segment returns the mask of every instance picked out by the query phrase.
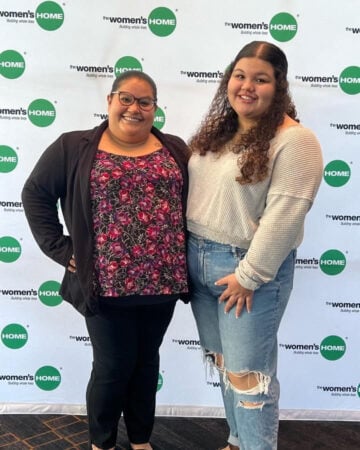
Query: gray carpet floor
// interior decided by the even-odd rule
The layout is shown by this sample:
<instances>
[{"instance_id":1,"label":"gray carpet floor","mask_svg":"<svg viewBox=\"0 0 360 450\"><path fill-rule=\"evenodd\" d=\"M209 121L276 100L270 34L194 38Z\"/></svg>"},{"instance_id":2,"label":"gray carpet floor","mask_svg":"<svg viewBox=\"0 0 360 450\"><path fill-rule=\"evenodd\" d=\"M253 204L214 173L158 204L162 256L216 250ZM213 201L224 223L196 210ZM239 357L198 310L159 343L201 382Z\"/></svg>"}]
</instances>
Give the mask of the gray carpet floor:
<instances>
[{"instance_id":1,"label":"gray carpet floor","mask_svg":"<svg viewBox=\"0 0 360 450\"><path fill-rule=\"evenodd\" d=\"M17 415L7 414L0 416L0 450L88 450L87 420L85 416L54 415ZM360 422L281 421L279 435L279 450L360 450ZM227 429L225 419L184 418L174 417L157 417L152 438L152 444L155 450L215 450L222 446L226 443ZM123 422L119 422L118 445L120 449L129 447Z\"/></svg>"}]
</instances>

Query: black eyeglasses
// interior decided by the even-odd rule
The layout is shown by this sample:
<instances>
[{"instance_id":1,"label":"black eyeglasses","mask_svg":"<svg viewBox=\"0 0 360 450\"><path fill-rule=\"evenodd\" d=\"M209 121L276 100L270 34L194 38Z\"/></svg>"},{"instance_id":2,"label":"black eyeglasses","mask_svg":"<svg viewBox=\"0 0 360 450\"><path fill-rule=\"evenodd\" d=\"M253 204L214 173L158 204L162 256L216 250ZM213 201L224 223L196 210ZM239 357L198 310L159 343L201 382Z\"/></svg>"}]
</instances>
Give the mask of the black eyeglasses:
<instances>
[{"instance_id":1,"label":"black eyeglasses","mask_svg":"<svg viewBox=\"0 0 360 450\"><path fill-rule=\"evenodd\" d=\"M153 99L149 97L144 97L138 98L133 95L130 93L122 91L114 91L110 93L113 94L118 94L118 97L121 104L125 106L131 106L136 101L141 110L148 111L149 111L153 109L156 104L156 99Z\"/></svg>"}]
</instances>

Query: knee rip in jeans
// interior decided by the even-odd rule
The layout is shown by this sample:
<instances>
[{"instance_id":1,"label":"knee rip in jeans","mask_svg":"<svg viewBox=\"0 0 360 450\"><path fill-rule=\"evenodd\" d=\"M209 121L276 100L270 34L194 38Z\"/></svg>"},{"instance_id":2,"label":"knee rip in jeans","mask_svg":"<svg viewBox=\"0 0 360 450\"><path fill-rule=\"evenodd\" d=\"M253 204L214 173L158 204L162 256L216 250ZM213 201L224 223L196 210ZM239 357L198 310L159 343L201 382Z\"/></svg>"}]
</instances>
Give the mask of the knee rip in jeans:
<instances>
[{"instance_id":1,"label":"knee rip in jeans","mask_svg":"<svg viewBox=\"0 0 360 450\"><path fill-rule=\"evenodd\" d=\"M225 370L224 371L224 382L227 388L231 388L235 393L248 395L267 394L269 385L271 380L270 376L265 375L261 372L257 371L246 371L246 370L236 373ZM242 407L245 409L262 409L264 402L253 402L240 400L237 405L237 407Z\"/></svg>"},{"instance_id":2,"label":"knee rip in jeans","mask_svg":"<svg viewBox=\"0 0 360 450\"><path fill-rule=\"evenodd\" d=\"M265 375L261 372L257 371L249 371L245 370L238 373L227 371L224 365L223 355L217 353L206 351L205 356L211 363L214 366L222 373L223 379L226 389L230 388L235 392L239 394L251 395L255 395L264 393L266 395L268 392L268 388L271 380L270 376ZM241 401L238 402L237 406L246 409L262 409L264 402Z\"/></svg>"}]
</instances>

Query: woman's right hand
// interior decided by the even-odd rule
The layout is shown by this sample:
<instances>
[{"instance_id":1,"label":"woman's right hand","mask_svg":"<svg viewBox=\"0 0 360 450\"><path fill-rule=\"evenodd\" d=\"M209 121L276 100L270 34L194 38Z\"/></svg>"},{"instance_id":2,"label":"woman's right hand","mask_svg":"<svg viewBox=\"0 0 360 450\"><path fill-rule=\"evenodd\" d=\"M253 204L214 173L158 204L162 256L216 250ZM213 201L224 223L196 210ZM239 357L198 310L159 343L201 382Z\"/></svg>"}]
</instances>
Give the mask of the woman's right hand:
<instances>
[{"instance_id":1,"label":"woman's right hand","mask_svg":"<svg viewBox=\"0 0 360 450\"><path fill-rule=\"evenodd\" d=\"M69 262L67 269L68 270L73 273L77 272L76 271L76 264L74 255L73 254Z\"/></svg>"}]
</instances>

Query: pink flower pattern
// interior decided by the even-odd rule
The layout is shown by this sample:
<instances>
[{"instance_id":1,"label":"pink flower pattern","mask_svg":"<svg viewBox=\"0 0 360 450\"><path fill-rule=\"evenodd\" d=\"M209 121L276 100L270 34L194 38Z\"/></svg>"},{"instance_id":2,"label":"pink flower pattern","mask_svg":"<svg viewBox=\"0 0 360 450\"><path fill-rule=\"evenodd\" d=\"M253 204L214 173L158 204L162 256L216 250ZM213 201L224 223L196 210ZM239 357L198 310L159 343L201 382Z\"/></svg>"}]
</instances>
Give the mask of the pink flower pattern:
<instances>
[{"instance_id":1,"label":"pink flower pattern","mask_svg":"<svg viewBox=\"0 0 360 450\"><path fill-rule=\"evenodd\" d=\"M98 151L92 168L90 180L95 243L94 251L96 292L102 296L118 297L136 294L141 295L157 295L186 293L188 291L185 250L185 240L181 201L182 179L181 173L174 159L165 147L151 154L135 158Z\"/></svg>"}]
</instances>

